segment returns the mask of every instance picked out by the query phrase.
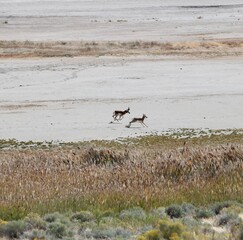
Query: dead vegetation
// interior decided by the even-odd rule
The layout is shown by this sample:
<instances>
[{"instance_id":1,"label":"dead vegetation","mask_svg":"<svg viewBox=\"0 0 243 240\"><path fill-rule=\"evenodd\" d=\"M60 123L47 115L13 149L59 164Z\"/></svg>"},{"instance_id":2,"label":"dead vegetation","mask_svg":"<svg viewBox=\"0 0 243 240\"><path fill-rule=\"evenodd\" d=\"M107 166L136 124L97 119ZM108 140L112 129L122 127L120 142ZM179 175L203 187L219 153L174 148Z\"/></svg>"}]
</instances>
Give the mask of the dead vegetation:
<instances>
[{"instance_id":1,"label":"dead vegetation","mask_svg":"<svg viewBox=\"0 0 243 240\"><path fill-rule=\"evenodd\" d=\"M24 215L30 211L42 213L50 211L64 211L68 209L88 209L97 207L101 209L115 209L120 210L129 206L140 205L147 209L173 203L190 202L196 204L205 204L216 201L233 200L241 201L243 181L242 173L243 167L243 144L220 144L216 146L184 146L166 150L162 148L150 149L133 148L116 150L103 147L99 148L64 148L17 150L1 150L0 155L0 206L2 218L8 218L9 213L13 219L14 211Z\"/></svg>"},{"instance_id":2,"label":"dead vegetation","mask_svg":"<svg viewBox=\"0 0 243 240\"><path fill-rule=\"evenodd\" d=\"M19 58L42 57L66 57L89 56L107 56L111 55L118 56L141 55L171 55L203 57L232 56L243 55L243 40L228 40L220 41L212 41L190 42L158 42L154 41L148 42L143 41L123 42L104 42L64 41L52 41L54 42L47 41L43 42L39 41L0 41L0 58Z\"/></svg>"}]
</instances>

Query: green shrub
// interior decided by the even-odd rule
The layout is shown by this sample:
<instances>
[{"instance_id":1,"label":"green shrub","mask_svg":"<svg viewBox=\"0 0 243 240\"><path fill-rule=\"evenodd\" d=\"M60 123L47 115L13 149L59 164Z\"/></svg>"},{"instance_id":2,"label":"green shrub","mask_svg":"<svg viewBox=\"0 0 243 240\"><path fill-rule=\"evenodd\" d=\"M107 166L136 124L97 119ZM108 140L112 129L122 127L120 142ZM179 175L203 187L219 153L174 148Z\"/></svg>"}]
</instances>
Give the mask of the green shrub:
<instances>
[{"instance_id":1,"label":"green shrub","mask_svg":"<svg viewBox=\"0 0 243 240\"><path fill-rule=\"evenodd\" d=\"M93 238L100 239L105 239L114 238L116 234L116 233L115 229L111 228L105 228L99 227L101 228L97 228L92 231L92 234Z\"/></svg>"},{"instance_id":2,"label":"green shrub","mask_svg":"<svg viewBox=\"0 0 243 240\"><path fill-rule=\"evenodd\" d=\"M192 204L188 203L184 203L181 205L182 209L184 215L194 215L196 211L196 207Z\"/></svg>"},{"instance_id":3,"label":"green shrub","mask_svg":"<svg viewBox=\"0 0 243 240\"><path fill-rule=\"evenodd\" d=\"M79 226L78 234L82 235L91 233L91 230L97 228L97 223L93 221L89 222L86 222L80 223L80 228Z\"/></svg>"},{"instance_id":4,"label":"green shrub","mask_svg":"<svg viewBox=\"0 0 243 240\"><path fill-rule=\"evenodd\" d=\"M154 229L154 226L150 225L146 225L148 224L144 225L138 228L138 232L142 234L146 233L146 232Z\"/></svg>"},{"instance_id":5,"label":"green shrub","mask_svg":"<svg viewBox=\"0 0 243 240\"><path fill-rule=\"evenodd\" d=\"M150 216L154 216L161 219L165 217L166 217L165 208L164 207L161 207L154 209L150 212Z\"/></svg>"},{"instance_id":6,"label":"green shrub","mask_svg":"<svg viewBox=\"0 0 243 240\"><path fill-rule=\"evenodd\" d=\"M164 219L160 221L159 220L158 226L159 224L160 233L160 237L162 237L158 239L175 240L195 240L195 238L193 234L187 231L185 231L186 229L184 225L180 222L176 222ZM192 218L191 220L193 220Z\"/></svg>"},{"instance_id":7,"label":"green shrub","mask_svg":"<svg viewBox=\"0 0 243 240\"><path fill-rule=\"evenodd\" d=\"M48 227L49 227L48 232L47 230L48 234L50 234L57 238L61 238L65 236L68 236L68 233L66 228L64 224L57 222L54 222L50 223Z\"/></svg>"},{"instance_id":8,"label":"green shrub","mask_svg":"<svg viewBox=\"0 0 243 240\"><path fill-rule=\"evenodd\" d=\"M202 219L200 218L209 218L214 216L214 212L212 210L204 208L200 208L196 210L196 216L195 214L196 218Z\"/></svg>"},{"instance_id":9,"label":"green shrub","mask_svg":"<svg viewBox=\"0 0 243 240\"><path fill-rule=\"evenodd\" d=\"M182 239L185 240L195 240L195 238L193 234L194 233L188 232L183 232L182 235Z\"/></svg>"},{"instance_id":10,"label":"green shrub","mask_svg":"<svg viewBox=\"0 0 243 240\"><path fill-rule=\"evenodd\" d=\"M3 225L0 225L0 235L9 237L10 238L19 238L23 233L26 229L27 227L25 222L20 220L16 221L11 221Z\"/></svg>"},{"instance_id":11,"label":"green shrub","mask_svg":"<svg viewBox=\"0 0 243 240\"><path fill-rule=\"evenodd\" d=\"M112 238L119 239L127 239L131 236L131 232L121 227L114 227L116 228L100 226L98 228L94 228L91 233L89 237L92 237L96 239L114 239Z\"/></svg>"},{"instance_id":12,"label":"green shrub","mask_svg":"<svg viewBox=\"0 0 243 240\"><path fill-rule=\"evenodd\" d=\"M239 232L239 240L243 240L243 225L241 225Z\"/></svg>"},{"instance_id":13,"label":"green shrub","mask_svg":"<svg viewBox=\"0 0 243 240\"><path fill-rule=\"evenodd\" d=\"M232 226L230 230L232 235L232 239L237 240L243 240L243 222L242 222L238 225Z\"/></svg>"},{"instance_id":14,"label":"green shrub","mask_svg":"<svg viewBox=\"0 0 243 240\"><path fill-rule=\"evenodd\" d=\"M169 218L180 218L184 216L184 213L182 207L176 204L174 204L166 208L165 212L171 217Z\"/></svg>"},{"instance_id":15,"label":"green shrub","mask_svg":"<svg viewBox=\"0 0 243 240\"><path fill-rule=\"evenodd\" d=\"M94 213L92 213L88 211L81 211L79 212L78 212L72 215L71 220L73 221L77 221L82 223L83 222L87 222L95 220L95 218L93 214Z\"/></svg>"},{"instance_id":16,"label":"green shrub","mask_svg":"<svg viewBox=\"0 0 243 240\"><path fill-rule=\"evenodd\" d=\"M169 239L170 240L181 240L181 239L178 235L177 233L172 233Z\"/></svg>"},{"instance_id":17,"label":"green shrub","mask_svg":"<svg viewBox=\"0 0 243 240\"><path fill-rule=\"evenodd\" d=\"M150 230L146 232L143 236L144 236L146 240L160 240L160 231L156 229L152 229L154 230Z\"/></svg>"},{"instance_id":18,"label":"green shrub","mask_svg":"<svg viewBox=\"0 0 243 240\"><path fill-rule=\"evenodd\" d=\"M116 237L127 239L131 236L132 233L129 231L121 227L118 227L115 229L116 233Z\"/></svg>"},{"instance_id":19,"label":"green shrub","mask_svg":"<svg viewBox=\"0 0 243 240\"><path fill-rule=\"evenodd\" d=\"M6 223L8 222L1 219L0 220L0 225L8 224Z\"/></svg>"},{"instance_id":20,"label":"green shrub","mask_svg":"<svg viewBox=\"0 0 243 240\"><path fill-rule=\"evenodd\" d=\"M233 214L229 214L225 213L223 214L219 216L218 215L217 224L218 226L231 225L231 226L234 225L239 225L240 223L240 218L237 216Z\"/></svg>"},{"instance_id":21,"label":"green shrub","mask_svg":"<svg viewBox=\"0 0 243 240\"><path fill-rule=\"evenodd\" d=\"M24 239L39 240L43 240L47 239L46 235L46 231L45 230L33 229L32 231L28 231L23 233L23 237Z\"/></svg>"},{"instance_id":22,"label":"green shrub","mask_svg":"<svg viewBox=\"0 0 243 240\"><path fill-rule=\"evenodd\" d=\"M222 209L221 213L224 213L237 215L241 213L243 213L243 207L238 205L233 205L227 208Z\"/></svg>"},{"instance_id":23,"label":"green shrub","mask_svg":"<svg viewBox=\"0 0 243 240\"><path fill-rule=\"evenodd\" d=\"M238 203L233 201L227 201L223 202L218 202L212 205L211 208L214 213L218 215L222 209L227 208L233 205L238 205Z\"/></svg>"},{"instance_id":24,"label":"green shrub","mask_svg":"<svg viewBox=\"0 0 243 240\"><path fill-rule=\"evenodd\" d=\"M122 211L119 216L122 219L133 219L142 220L146 219L146 215L145 211L141 208L139 207L135 207L130 209L124 210Z\"/></svg>"},{"instance_id":25,"label":"green shrub","mask_svg":"<svg viewBox=\"0 0 243 240\"><path fill-rule=\"evenodd\" d=\"M137 240L146 240L145 236L141 235L137 237Z\"/></svg>"},{"instance_id":26,"label":"green shrub","mask_svg":"<svg viewBox=\"0 0 243 240\"><path fill-rule=\"evenodd\" d=\"M50 223L58 221L62 218L64 217L60 214L61 213L55 212L56 213L46 214L43 218L46 222Z\"/></svg>"},{"instance_id":27,"label":"green shrub","mask_svg":"<svg viewBox=\"0 0 243 240\"><path fill-rule=\"evenodd\" d=\"M33 213L29 213L24 219L24 220L29 227L31 228L42 229L46 229L47 223L37 214Z\"/></svg>"},{"instance_id":28,"label":"green shrub","mask_svg":"<svg viewBox=\"0 0 243 240\"><path fill-rule=\"evenodd\" d=\"M88 238L92 238L92 228L86 227L87 228L83 227L82 228L78 230L78 234L83 238L85 239Z\"/></svg>"},{"instance_id":29,"label":"green shrub","mask_svg":"<svg viewBox=\"0 0 243 240\"><path fill-rule=\"evenodd\" d=\"M184 225L189 229L198 229L200 225L200 222L199 222L195 219L191 217L185 217L181 219L182 224Z\"/></svg>"},{"instance_id":30,"label":"green shrub","mask_svg":"<svg viewBox=\"0 0 243 240\"><path fill-rule=\"evenodd\" d=\"M182 223L170 221L163 219L164 220L160 220L158 224L161 232L162 237L164 237L166 239L170 240L170 237L172 237L172 234L177 234L179 238L183 232L185 228Z\"/></svg>"}]
</instances>

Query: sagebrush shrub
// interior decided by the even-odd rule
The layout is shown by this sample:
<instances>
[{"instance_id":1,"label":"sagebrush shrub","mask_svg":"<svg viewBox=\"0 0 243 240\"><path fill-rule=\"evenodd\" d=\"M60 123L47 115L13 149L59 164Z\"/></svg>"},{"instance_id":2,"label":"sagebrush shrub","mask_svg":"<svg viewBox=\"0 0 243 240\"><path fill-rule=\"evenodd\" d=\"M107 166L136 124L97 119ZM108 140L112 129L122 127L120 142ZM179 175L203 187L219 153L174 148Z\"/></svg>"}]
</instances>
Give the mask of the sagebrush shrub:
<instances>
[{"instance_id":1,"label":"sagebrush shrub","mask_svg":"<svg viewBox=\"0 0 243 240\"><path fill-rule=\"evenodd\" d=\"M24 220L29 227L31 228L42 229L46 229L47 224L38 214L34 213L29 213L24 219Z\"/></svg>"},{"instance_id":2,"label":"sagebrush shrub","mask_svg":"<svg viewBox=\"0 0 243 240\"><path fill-rule=\"evenodd\" d=\"M223 214L218 216L217 222L218 226L231 225L231 226L235 225L239 225L241 220L240 219L237 215L224 213Z\"/></svg>"},{"instance_id":3,"label":"sagebrush shrub","mask_svg":"<svg viewBox=\"0 0 243 240\"><path fill-rule=\"evenodd\" d=\"M192 204L188 203L183 203L181 206L184 214L187 215L194 215L196 211L196 207Z\"/></svg>"},{"instance_id":4,"label":"sagebrush shrub","mask_svg":"<svg viewBox=\"0 0 243 240\"><path fill-rule=\"evenodd\" d=\"M162 218L166 217L165 208L163 207L158 207L160 208L153 209L150 213L151 216L156 216L154 217Z\"/></svg>"},{"instance_id":5,"label":"sagebrush shrub","mask_svg":"<svg viewBox=\"0 0 243 240\"><path fill-rule=\"evenodd\" d=\"M114 227L116 228L110 227L106 227L102 226L104 227L99 227L92 230L92 237L96 239L114 239L112 238L119 239L129 239L130 235L131 237L131 232L121 227Z\"/></svg>"},{"instance_id":6,"label":"sagebrush shrub","mask_svg":"<svg viewBox=\"0 0 243 240\"><path fill-rule=\"evenodd\" d=\"M227 208L222 209L221 212L222 213L233 214L237 215L241 213L243 213L243 206L237 205L233 205Z\"/></svg>"},{"instance_id":7,"label":"sagebrush shrub","mask_svg":"<svg viewBox=\"0 0 243 240\"><path fill-rule=\"evenodd\" d=\"M83 223L81 222L86 222L93 221L95 218L95 216L93 215L94 214L88 211L81 211L79 212L78 212L72 215L71 218L72 221L77 221Z\"/></svg>"},{"instance_id":8,"label":"sagebrush shrub","mask_svg":"<svg viewBox=\"0 0 243 240\"><path fill-rule=\"evenodd\" d=\"M214 214L217 214L218 215L222 209L227 208L233 205L237 205L237 202L231 201L226 201L224 202L220 202L214 203L211 207L212 211L216 213Z\"/></svg>"},{"instance_id":9,"label":"sagebrush shrub","mask_svg":"<svg viewBox=\"0 0 243 240\"><path fill-rule=\"evenodd\" d=\"M63 237L68 235L68 232L65 225L61 223L57 222L53 222L49 224L48 229L48 234L52 235L57 238L63 238Z\"/></svg>"},{"instance_id":10,"label":"sagebrush shrub","mask_svg":"<svg viewBox=\"0 0 243 240\"><path fill-rule=\"evenodd\" d=\"M145 211L141 208L139 207L135 207L133 208L127 209L122 211L120 214L120 218L123 219L133 219L142 220L146 219L146 215Z\"/></svg>"},{"instance_id":11,"label":"sagebrush shrub","mask_svg":"<svg viewBox=\"0 0 243 240\"><path fill-rule=\"evenodd\" d=\"M116 232L115 229L111 228L105 228L99 227L101 228L97 228L92 230L92 234L93 238L98 239L107 239L114 238L116 236Z\"/></svg>"},{"instance_id":12,"label":"sagebrush shrub","mask_svg":"<svg viewBox=\"0 0 243 240\"><path fill-rule=\"evenodd\" d=\"M184 225L189 229L195 229L199 228L200 224L199 221L198 221L191 217L185 217L181 219L181 220L183 224Z\"/></svg>"},{"instance_id":13,"label":"sagebrush shrub","mask_svg":"<svg viewBox=\"0 0 243 240\"><path fill-rule=\"evenodd\" d=\"M195 216L200 219L201 218L208 218L213 217L215 213L211 210L206 208L202 208L204 207L197 209L196 212Z\"/></svg>"},{"instance_id":14,"label":"sagebrush shrub","mask_svg":"<svg viewBox=\"0 0 243 240\"><path fill-rule=\"evenodd\" d=\"M45 230L33 229L32 231L28 231L23 233L23 237L24 239L39 240L45 240L47 239L46 232Z\"/></svg>"},{"instance_id":15,"label":"sagebrush shrub","mask_svg":"<svg viewBox=\"0 0 243 240\"><path fill-rule=\"evenodd\" d=\"M50 223L55 222L59 220L63 217L60 213L56 212L54 213L46 214L43 218L46 222Z\"/></svg>"},{"instance_id":16,"label":"sagebrush shrub","mask_svg":"<svg viewBox=\"0 0 243 240\"><path fill-rule=\"evenodd\" d=\"M10 238L19 238L23 233L26 229L26 223L23 221L19 220L17 221L11 221L5 224L1 225L0 226L0 236L6 236Z\"/></svg>"},{"instance_id":17,"label":"sagebrush shrub","mask_svg":"<svg viewBox=\"0 0 243 240\"><path fill-rule=\"evenodd\" d=\"M116 233L116 237L127 239L131 236L131 232L121 227L118 227L115 229Z\"/></svg>"},{"instance_id":18,"label":"sagebrush shrub","mask_svg":"<svg viewBox=\"0 0 243 240\"><path fill-rule=\"evenodd\" d=\"M184 212L181 206L176 204L174 204L166 208L165 212L171 217L169 218L180 218L184 216Z\"/></svg>"},{"instance_id":19,"label":"sagebrush shrub","mask_svg":"<svg viewBox=\"0 0 243 240\"><path fill-rule=\"evenodd\" d=\"M240 228L239 233L240 231L239 236L239 240L243 240L243 224Z\"/></svg>"}]
</instances>

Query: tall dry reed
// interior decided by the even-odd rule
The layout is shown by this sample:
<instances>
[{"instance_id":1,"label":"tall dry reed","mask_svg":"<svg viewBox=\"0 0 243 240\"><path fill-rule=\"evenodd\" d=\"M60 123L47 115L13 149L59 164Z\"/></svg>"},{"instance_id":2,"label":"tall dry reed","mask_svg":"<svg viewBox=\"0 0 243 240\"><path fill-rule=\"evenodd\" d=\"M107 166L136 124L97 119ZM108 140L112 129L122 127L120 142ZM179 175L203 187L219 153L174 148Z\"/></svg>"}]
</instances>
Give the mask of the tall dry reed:
<instances>
[{"instance_id":1,"label":"tall dry reed","mask_svg":"<svg viewBox=\"0 0 243 240\"><path fill-rule=\"evenodd\" d=\"M170 150L158 150L126 149L119 150L99 149L80 149L76 148L70 149L63 148L59 149L43 150L39 149L33 150L6 150L0 152L0 215L5 213L5 217L18 217L18 211L25 215L30 210L42 213L55 210L64 211L69 209L76 210L76 208L93 208L106 209L111 208L117 210L131 206L138 205L148 208L174 203L189 202L196 204L206 204L214 201L233 200L241 201L243 194L243 144L224 144L213 147L186 146Z\"/></svg>"}]
</instances>

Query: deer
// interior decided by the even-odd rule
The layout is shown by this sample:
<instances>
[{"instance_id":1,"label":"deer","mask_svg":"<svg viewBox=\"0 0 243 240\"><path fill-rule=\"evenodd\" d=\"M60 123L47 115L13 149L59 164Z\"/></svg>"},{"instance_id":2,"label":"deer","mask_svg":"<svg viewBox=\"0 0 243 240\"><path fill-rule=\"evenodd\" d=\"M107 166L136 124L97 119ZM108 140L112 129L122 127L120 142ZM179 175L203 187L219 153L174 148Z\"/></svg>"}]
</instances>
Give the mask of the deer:
<instances>
[{"instance_id":1,"label":"deer","mask_svg":"<svg viewBox=\"0 0 243 240\"><path fill-rule=\"evenodd\" d=\"M135 122L141 123L142 127L143 126L149 127L144 123L145 118L147 118L147 117L144 113L143 116L140 118L133 118L126 127L130 128L128 127L130 127L132 123L137 123Z\"/></svg>"},{"instance_id":2,"label":"deer","mask_svg":"<svg viewBox=\"0 0 243 240\"><path fill-rule=\"evenodd\" d=\"M114 120L115 121L119 121L123 119L125 114L129 113L130 115L130 108L128 107L129 108L123 111L119 111L119 110L114 111L112 116Z\"/></svg>"}]
</instances>

